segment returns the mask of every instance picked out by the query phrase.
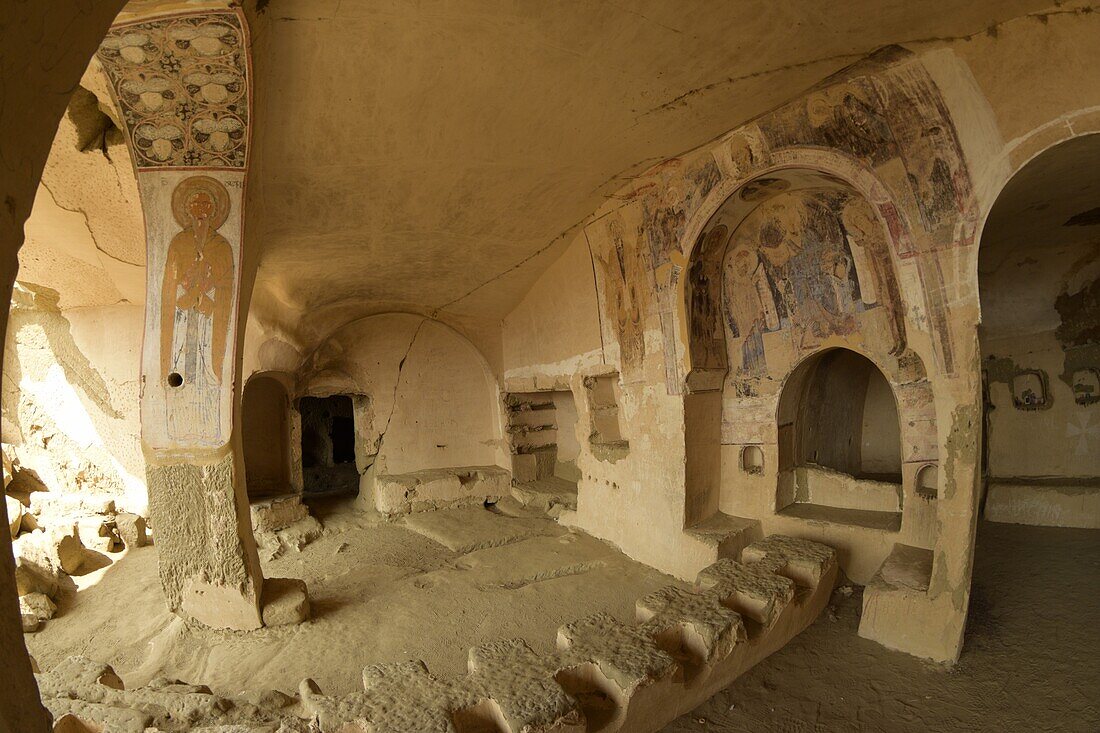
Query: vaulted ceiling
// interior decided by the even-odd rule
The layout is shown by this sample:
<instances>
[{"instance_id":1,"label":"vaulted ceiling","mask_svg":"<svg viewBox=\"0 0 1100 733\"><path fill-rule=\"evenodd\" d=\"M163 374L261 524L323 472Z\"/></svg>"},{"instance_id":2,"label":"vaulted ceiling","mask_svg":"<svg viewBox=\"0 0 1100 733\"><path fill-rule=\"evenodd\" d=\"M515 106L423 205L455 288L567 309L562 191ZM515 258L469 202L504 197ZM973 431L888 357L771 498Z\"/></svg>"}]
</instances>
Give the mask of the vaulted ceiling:
<instances>
[{"instance_id":1,"label":"vaulted ceiling","mask_svg":"<svg viewBox=\"0 0 1100 733\"><path fill-rule=\"evenodd\" d=\"M255 105L245 245L260 258L251 313L298 336L305 349L353 318L388 309L440 312L454 320L490 326L504 317L610 193L658 160L690 149L797 95L830 74L887 44L918 48L994 31L997 25L1047 6L1042 0L858 0L800 3L763 0L534 1L528 0L246 0L252 32ZM140 0L130 6L144 12L162 0Z\"/></svg>"},{"instance_id":2,"label":"vaulted ceiling","mask_svg":"<svg viewBox=\"0 0 1100 733\"><path fill-rule=\"evenodd\" d=\"M883 45L984 33L994 24L1043 6L1033 0L944 0L931 4L892 0L803 3L692 0L632 2L550 2L466 0L421 3L324 0L270 0L254 18L256 107L249 239L263 246L255 307L272 315L289 307L306 331L321 333L363 311L410 307L490 320L500 320L575 234L579 223L634 174L665 157L686 151L775 106Z\"/></svg>"}]
</instances>

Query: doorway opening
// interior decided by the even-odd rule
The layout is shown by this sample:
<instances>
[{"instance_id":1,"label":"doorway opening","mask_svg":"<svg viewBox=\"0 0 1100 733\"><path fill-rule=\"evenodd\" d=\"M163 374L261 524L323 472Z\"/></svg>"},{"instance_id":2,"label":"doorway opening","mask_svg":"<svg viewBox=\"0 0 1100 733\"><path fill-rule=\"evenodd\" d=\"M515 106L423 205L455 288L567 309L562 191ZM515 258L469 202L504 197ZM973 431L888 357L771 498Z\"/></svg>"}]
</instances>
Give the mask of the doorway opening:
<instances>
[{"instance_id":1,"label":"doorway opening","mask_svg":"<svg viewBox=\"0 0 1100 733\"><path fill-rule=\"evenodd\" d=\"M986 484L984 517L997 522L1100 529L1100 432L1095 429L1100 412L1100 286L1100 134L1074 138L1050 148L1029 162L1007 183L991 209L982 234L978 259L978 284L981 307L979 335L985 396L983 473Z\"/></svg>"},{"instance_id":2,"label":"doorway opening","mask_svg":"<svg viewBox=\"0 0 1100 733\"><path fill-rule=\"evenodd\" d=\"M289 458L289 422L288 418L289 400L285 387L277 378L259 374L245 384L242 400L242 437L248 496L250 501L290 493Z\"/></svg>"},{"instance_id":3,"label":"doorway opening","mask_svg":"<svg viewBox=\"0 0 1100 733\"><path fill-rule=\"evenodd\" d=\"M302 425L302 449L303 489L306 494L357 494L359 489L359 477L355 457L355 427L353 399L345 394L325 397L302 397L299 402Z\"/></svg>"}]
</instances>

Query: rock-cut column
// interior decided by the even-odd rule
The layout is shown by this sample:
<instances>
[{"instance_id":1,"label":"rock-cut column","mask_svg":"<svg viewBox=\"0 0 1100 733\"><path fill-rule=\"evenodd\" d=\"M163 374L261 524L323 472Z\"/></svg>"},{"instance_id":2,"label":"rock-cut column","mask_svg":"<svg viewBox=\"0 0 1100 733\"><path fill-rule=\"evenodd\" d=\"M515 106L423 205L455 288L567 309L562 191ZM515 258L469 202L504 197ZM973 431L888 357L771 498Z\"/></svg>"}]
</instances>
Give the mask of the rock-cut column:
<instances>
[{"instance_id":1,"label":"rock-cut column","mask_svg":"<svg viewBox=\"0 0 1100 733\"><path fill-rule=\"evenodd\" d=\"M229 10L153 17L115 24L96 54L109 76L131 149L144 211L147 245L147 284L141 394L142 445L146 456L151 519L159 555L161 578L169 608L211 626L244 629L260 627L262 579L247 513L238 439L233 435L242 253L243 195L247 175L250 114L249 38L242 14Z\"/></svg>"}]
</instances>

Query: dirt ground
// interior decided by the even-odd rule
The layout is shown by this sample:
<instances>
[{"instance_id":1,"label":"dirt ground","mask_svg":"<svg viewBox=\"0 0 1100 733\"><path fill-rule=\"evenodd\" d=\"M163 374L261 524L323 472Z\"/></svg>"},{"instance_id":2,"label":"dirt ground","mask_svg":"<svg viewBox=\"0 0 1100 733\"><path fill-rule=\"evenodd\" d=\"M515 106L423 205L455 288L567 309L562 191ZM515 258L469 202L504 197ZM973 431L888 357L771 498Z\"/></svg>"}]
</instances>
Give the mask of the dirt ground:
<instances>
[{"instance_id":1,"label":"dirt ground","mask_svg":"<svg viewBox=\"0 0 1100 733\"><path fill-rule=\"evenodd\" d=\"M112 664L128 686L141 685L157 675L203 684L222 694L277 689L294 694L301 680L312 676L327 694L344 694L361 689L362 668L368 664L420 658L436 673L455 676L465 672L469 647L500 638L524 638L536 651L551 652L559 625L601 610L632 621L636 598L676 580L624 556L612 546L542 517L509 517L479 507L413 514L394 523L327 501L313 511L326 527L321 539L264 564L264 576L305 578L311 595L313 618L303 625L246 632L219 631L188 624L166 611L161 594L155 547L138 548L92 574L75 578L83 590L38 632L24 636L31 653L45 670L73 653Z\"/></svg>"},{"instance_id":2,"label":"dirt ground","mask_svg":"<svg viewBox=\"0 0 1100 733\"><path fill-rule=\"evenodd\" d=\"M832 617L828 611L809 629L705 704L666 727L665 733L802 733L836 731L938 732L943 731L1100 731L1100 531L983 523L979 528L974 581L966 643L959 663L949 670L882 647L857 636L862 589L847 597L835 592Z\"/></svg>"},{"instance_id":3,"label":"dirt ground","mask_svg":"<svg viewBox=\"0 0 1100 733\"><path fill-rule=\"evenodd\" d=\"M421 657L435 673L462 674L468 647L494 639L522 636L537 650L550 651L558 625L602 609L624 620L632 618L635 598L674 580L624 556L611 546L542 518L514 518L477 508L412 515L394 524L331 503L315 511L327 529L319 541L265 564L265 575L306 578L313 598L314 618L304 626L239 633L190 626L163 609L154 547L129 552L111 566L78 580L83 588L59 616L25 638L32 653L45 669L73 653L112 663L130 686L161 675L206 684L222 694L276 688L292 693L302 678L313 677L326 692L342 694L357 689L363 665ZM857 636L861 590L834 594L832 607L808 630L714 698L666 728L667 733L859 731L1100 731L1100 531L1037 528L984 523L980 528L969 630L962 660L951 670L889 650Z\"/></svg>"}]
</instances>

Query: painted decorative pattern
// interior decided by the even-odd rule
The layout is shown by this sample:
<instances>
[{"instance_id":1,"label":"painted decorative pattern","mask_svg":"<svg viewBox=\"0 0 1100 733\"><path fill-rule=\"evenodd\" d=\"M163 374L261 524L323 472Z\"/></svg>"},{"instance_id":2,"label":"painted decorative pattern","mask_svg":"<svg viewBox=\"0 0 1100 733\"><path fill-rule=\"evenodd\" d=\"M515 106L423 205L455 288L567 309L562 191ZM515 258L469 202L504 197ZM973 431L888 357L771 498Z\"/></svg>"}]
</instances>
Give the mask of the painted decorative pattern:
<instances>
[{"instance_id":1,"label":"painted decorative pattern","mask_svg":"<svg viewBox=\"0 0 1100 733\"><path fill-rule=\"evenodd\" d=\"M199 15L170 17L112 28L96 53L108 74L129 135L137 169L184 167L245 168L249 118L246 34L238 16L233 13L206 13Z\"/></svg>"}]
</instances>

